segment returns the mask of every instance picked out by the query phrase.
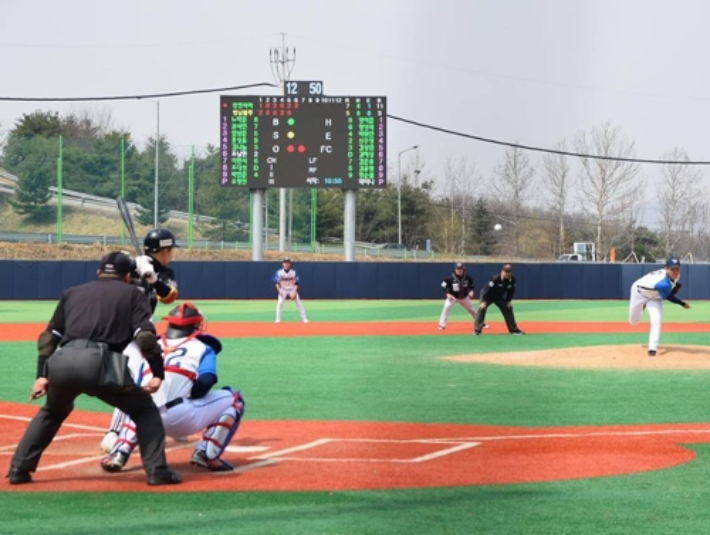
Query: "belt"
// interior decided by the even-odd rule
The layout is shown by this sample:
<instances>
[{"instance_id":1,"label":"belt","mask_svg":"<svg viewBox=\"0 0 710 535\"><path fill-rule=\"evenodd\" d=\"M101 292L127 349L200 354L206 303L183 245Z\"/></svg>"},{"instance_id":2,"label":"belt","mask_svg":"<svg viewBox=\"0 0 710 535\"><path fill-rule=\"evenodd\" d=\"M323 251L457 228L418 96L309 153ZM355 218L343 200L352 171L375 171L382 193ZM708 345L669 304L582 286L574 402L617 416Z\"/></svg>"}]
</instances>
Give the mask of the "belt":
<instances>
[{"instance_id":1,"label":"belt","mask_svg":"<svg viewBox=\"0 0 710 535\"><path fill-rule=\"evenodd\" d=\"M164 406L166 410L181 404L186 400L184 398L177 398L167 402Z\"/></svg>"},{"instance_id":2,"label":"belt","mask_svg":"<svg viewBox=\"0 0 710 535\"><path fill-rule=\"evenodd\" d=\"M95 342L90 340L80 339L73 339L63 344L61 347L72 347L80 349L87 349L89 348L100 349L108 346L104 343Z\"/></svg>"},{"instance_id":3,"label":"belt","mask_svg":"<svg viewBox=\"0 0 710 535\"><path fill-rule=\"evenodd\" d=\"M110 344L103 342L96 342L91 340L85 339L72 339L59 346L62 347L73 347L79 349L106 349L106 348L110 351L117 353L123 353L123 347L114 344Z\"/></svg>"}]
</instances>

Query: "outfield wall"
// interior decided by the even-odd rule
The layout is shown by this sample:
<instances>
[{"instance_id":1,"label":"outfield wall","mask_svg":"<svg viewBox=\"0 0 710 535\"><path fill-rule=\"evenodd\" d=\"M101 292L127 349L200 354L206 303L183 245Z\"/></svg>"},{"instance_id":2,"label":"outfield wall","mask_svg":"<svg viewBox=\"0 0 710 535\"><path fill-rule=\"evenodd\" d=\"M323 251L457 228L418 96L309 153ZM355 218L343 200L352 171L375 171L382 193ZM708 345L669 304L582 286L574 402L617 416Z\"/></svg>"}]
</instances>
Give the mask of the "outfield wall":
<instances>
[{"instance_id":1,"label":"outfield wall","mask_svg":"<svg viewBox=\"0 0 710 535\"><path fill-rule=\"evenodd\" d=\"M293 264L301 280L301 295L306 299L434 299L443 297L440 282L452 272L452 263L298 262ZM515 263L513 272L518 280L517 299L627 299L631 283L643 274L661 267L657 264L622 264L564 263L535 264ZM180 297L184 299L274 299L275 292L271 277L280 264L276 262L176 262L171 264L179 281ZM57 299L67 287L83 283L94 278L99 262L85 261L15 261L1 260L0 265L0 299ZM688 265L683 267L681 298L696 299L710 299L710 265ZM467 271L473 277L477 296L481 287L499 270L500 264L467 264Z\"/></svg>"}]
</instances>

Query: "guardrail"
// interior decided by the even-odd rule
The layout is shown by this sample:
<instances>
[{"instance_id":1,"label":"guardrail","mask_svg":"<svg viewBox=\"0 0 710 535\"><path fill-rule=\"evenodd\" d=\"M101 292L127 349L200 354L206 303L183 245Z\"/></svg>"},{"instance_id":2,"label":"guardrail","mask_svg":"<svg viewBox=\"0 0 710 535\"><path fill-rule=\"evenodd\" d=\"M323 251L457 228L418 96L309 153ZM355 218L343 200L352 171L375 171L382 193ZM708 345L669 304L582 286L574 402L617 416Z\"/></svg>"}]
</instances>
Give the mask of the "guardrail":
<instances>
[{"instance_id":1,"label":"guardrail","mask_svg":"<svg viewBox=\"0 0 710 535\"><path fill-rule=\"evenodd\" d=\"M427 259L434 258L434 254L423 251L386 250L364 246L355 246L355 255L377 258ZM130 247L130 241L128 237L101 235L85 235L63 234L62 243L89 245L98 244L103 246L116 245ZM40 243L57 244L56 233L0 233L0 242L25 243ZM201 240L193 240L191 249L222 250L251 250L250 242L236 242ZM316 244L315 248L308 243L301 244L293 243L288 253L344 254L344 248L342 244ZM267 244L267 251L279 251L277 242L271 243ZM178 246L187 247L187 241L178 239Z\"/></svg>"},{"instance_id":2,"label":"guardrail","mask_svg":"<svg viewBox=\"0 0 710 535\"><path fill-rule=\"evenodd\" d=\"M106 198L66 189L62 189L63 201L68 202L80 203L80 205L88 204L94 206L115 208L115 199ZM170 210L168 216L171 218L185 221L189 219L189 213L174 210ZM14 175L5 171L0 170L0 178L16 183L18 178ZM211 216L199 215L193 215L194 221L213 221L217 219ZM9 184L0 184L0 190L12 193L15 189L13 185ZM129 210L136 210L141 206L137 203L127 202ZM56 199L57 188L52 186L48 189L52 193L52 197Z\"/></svg>"}]
</instances>

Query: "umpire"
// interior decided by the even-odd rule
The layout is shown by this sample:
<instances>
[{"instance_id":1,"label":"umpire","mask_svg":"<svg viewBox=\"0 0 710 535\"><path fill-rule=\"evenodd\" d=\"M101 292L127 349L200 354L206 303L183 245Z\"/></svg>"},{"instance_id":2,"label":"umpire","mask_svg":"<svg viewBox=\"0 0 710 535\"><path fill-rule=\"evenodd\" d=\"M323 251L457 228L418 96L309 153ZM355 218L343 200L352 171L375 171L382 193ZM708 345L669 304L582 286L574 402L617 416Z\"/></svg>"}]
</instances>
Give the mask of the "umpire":
<instances>
[{"instance_id":1,"label":"umpire","mask_svg":"<svg viewBox=\"0 0 710 535\"><path fill-rule=\"evenodd\" d=\"M81 393L93 396L129 414L136 424L140 450L149 485L163 485L181 483L181 476L168 468L165 453L165 435L161 417L150 395L158 390L164 376L162 353L157 341L149 304L143 292L129 283L134 264L130 257L120 252L113 252L103 257L97 275L97 280L65 290L46 329L39 336L38 347L37 378L32 389L31 400L47 395L46 403L29 424L13 456L7 477L10 484L29 483L43 453L73 409L75 400ZM120 353L134 339L155 376L143 389L117 390L99 385L103 356L107 351Z\"/></svg>"},{"instance_id":2,"label":"umpire","mask_svg":"<svg viewBox=\"0 0 710 535\"><path fill-rule=\"evenodd\" d=\"M512 273L512 267L509 263L502 266L500 273L492 277L491 281L481 290L480 301L478 311L474 325L474 335L480 335L484 324L486 314L491 303L495 304L500 310L504 317L509 333L516 335L524 335L525 333L518 328L515 319L512 305L512 301L516 288L516 280Z\"/></svg>"}]
</instances>

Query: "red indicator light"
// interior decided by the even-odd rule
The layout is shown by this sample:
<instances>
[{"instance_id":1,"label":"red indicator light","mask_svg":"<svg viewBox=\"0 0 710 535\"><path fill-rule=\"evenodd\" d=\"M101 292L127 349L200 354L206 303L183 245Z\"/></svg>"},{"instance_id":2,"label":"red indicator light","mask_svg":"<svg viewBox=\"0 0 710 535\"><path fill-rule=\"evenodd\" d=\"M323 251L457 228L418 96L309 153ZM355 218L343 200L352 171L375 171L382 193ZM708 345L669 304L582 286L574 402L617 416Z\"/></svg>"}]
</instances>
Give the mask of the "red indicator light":
<instances>
[{"instance_id":1,"label":"red indicator light","mask_svg":"<svg viewBox=\"0 0 710 535\"><path fill-rule=\"evenodd\" d=\"M287 148L287 152L292 153L294 152L295 148L293 145L288 145ZM299 149L300 151L300 146Z\"/></svg>"},{"instance_id":2,"label":"red indicator light","mask_svg":"<svg viewBox=\"0 0 710 535\"><path fill-rule=\"evenodd\" d=\"M299 145L298 148L298 152L301 153L305 152L306 148L305 145Z\"/></svg>"}]
</instances>

